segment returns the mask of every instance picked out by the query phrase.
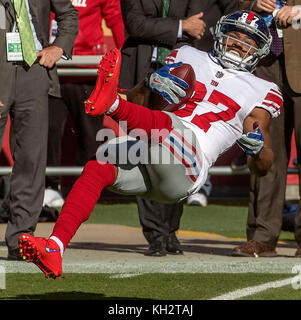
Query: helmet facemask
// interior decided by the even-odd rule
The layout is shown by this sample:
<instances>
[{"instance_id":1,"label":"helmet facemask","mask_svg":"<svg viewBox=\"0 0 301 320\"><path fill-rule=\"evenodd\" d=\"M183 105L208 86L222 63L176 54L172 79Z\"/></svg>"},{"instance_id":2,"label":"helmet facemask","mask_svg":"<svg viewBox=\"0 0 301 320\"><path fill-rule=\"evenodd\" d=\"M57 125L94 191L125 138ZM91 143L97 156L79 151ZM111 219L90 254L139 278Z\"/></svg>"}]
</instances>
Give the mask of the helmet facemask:
<instances>
[{"instance_id":1,"label":"helmet facemask","mask_svg":"<svg viewBox=\"0 0 301 320\"><path fill-rule=\"evenodd\" d=\"M232 68L238 70L253 72L257 64L261 59L269 54L269 50L272 39L270 33L266 34L257 28L259 27L254 23L248 24L239 19L226 19L230 16L223 16L218 22L216 26L215 33L214 53L223 66L227 68ZM228 50L228 44L230 39L242 44L244 47L248 47L248 49L242 58L237 52ZM256 42L257 48L245 42L233 37L229 33L233 31L243 33ZM253 52L251 56L249 52Z\"/></svg>"}]
</instances>

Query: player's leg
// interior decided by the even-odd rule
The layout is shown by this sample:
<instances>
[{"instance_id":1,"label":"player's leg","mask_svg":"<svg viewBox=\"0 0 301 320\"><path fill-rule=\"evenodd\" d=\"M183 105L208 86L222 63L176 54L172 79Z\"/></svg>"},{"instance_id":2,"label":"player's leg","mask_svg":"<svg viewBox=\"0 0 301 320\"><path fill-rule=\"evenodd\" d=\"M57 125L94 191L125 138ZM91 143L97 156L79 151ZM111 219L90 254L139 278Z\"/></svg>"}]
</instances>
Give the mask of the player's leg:
<instances>
[{"instance_id":1,"label":"player's leg","mask_svg":"<svg viewBox=\"0 0 301 320\"><path fill-rule=\"evenodd\" d=\"M116 121L126 121L127 127L127 133L135 129L143 129L147 135L149 140L153 138L154 130L165 130L167 134L172 130L172 122L170 116L166 113L161 111L153 110L147 108L127 101L122 98L118 96L114 105L107 114L111 117Z\"/></svg>"},{"instance_id":2,"label":"player's leg","mask_svg":"<svg viewBox=\"0 0 301 320\"><path fill-rule=\"evenodd\" d=\"M156 129L160 130L164 129L168 130L172 130L172 123L170 117L166 114L164 112L151 110L147 108L127 101L118 96L117 92L117 88L120 68L121 56L120 52L116 49L109 52L100 62L96 86L91 95L85 102L86 113L93 116L99 115L105 113L109 115L116 121L127 121L127 131L129 132L134 129L139 128L145 131L149 138L151 138L152 130Z\"/></svg>"},{"instance_id":3,"label":"player's leg","mask_svg":"<svg viewBox=\"0 0 301 320\"><path fill-rule=\"evenodd\" d=\"M149 163L146 165L152 186L157 186L152 191L152 198L156 199L162 202L169 203L177 202L184 199L196 191L206 180L208 169L208 165L204 158L203 154L197 141L195 134L191 130L184 126L180 120L174 114L168 114L171 117L173 130L158 143L150 144L149 151Z\"/></svg>"},{"instance_id":4,"label":"player's leg","mask_svg":"<svg viewBox=\"0 0 301 320\"><path fill-rule=\"evenodd\" d=\"M201 170L200 166L197 160L195 159L190 163L184 160L185 164L182 163L183 158L179 151L176 155L173 153L178 151L174 149L174 145L170 146L165 139L162 144L153 145L150 149L150 156L151 162L146 167L152 186L156 186L151 191L151 198L163 203L174 203L184 199L192 193L196 181Z\"/></svg>"},{"instance_id":5,"label":"player's leg","mask_svg":"<svg viewBox=\"0 0 301 320\"><path fill-rule=\"evenodd\" d=\"M99 197L102 190L109 185L112 185L115 181L117 173L117 168L111 164L101 164L94 160L90 160L86 165L81 175L75 183L66 200L59 217L56 223L52 234L53 238L47 239L34 237L28 234L20 235L19 242L20 253L26 261L35 263L45 274L48 277L57 278L62 272L62 254L67 245L82 223L88 219Z\"/></svg>"},{"instance_id":6,"label":"player's leg","mask_svg":"<svg viewBox=\"0 0 301 320\"><path fill-rule=\"evenodd\" d=\"M148 182L147 171L143 165L121 164L100 163L96 160L90 160L86 165L81 175L75 183L67 198L49 239L34 237L28 234L22 234L19 240L20 253L27 262L32 262L38 266L44 273L47 277L56 278L60 276L62 272L62 254L70 241L82 223L88 219L104 188L111 186L111 190L117 192L125 194L138 194L142 196L147 193L149 187ZM114 139L108 143L119 143L119 139ZM105 145L100 148L106 149ZM123 150L122 145L119 149Z\"/></svg>"}]
</instances>

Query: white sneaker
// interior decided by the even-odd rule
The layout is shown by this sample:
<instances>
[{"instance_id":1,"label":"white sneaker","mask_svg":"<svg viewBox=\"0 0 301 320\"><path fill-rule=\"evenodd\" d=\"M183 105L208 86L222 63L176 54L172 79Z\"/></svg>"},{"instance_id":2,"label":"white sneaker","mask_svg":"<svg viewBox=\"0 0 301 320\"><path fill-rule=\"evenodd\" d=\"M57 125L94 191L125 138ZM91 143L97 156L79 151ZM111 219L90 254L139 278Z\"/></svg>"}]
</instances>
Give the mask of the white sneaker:
<instances>
[{"instance_id":1,"label":"white sneaker","mask_svg":"<svg viewBox=\"0 0 301 320\"><path fill-rule=\"evenodd\" d=\"M54 207L62 207L64 203L64 200L59 192L55 190L48 188L45 190L44 197L43 206Z\"/></svg>"},{"instance_id":2,"label":"white sneaker","mask_svg":"<svg viewBox=\"0 0 301 320\"><path fill-rule=\"evenodd\" d=\"M202 193L196 193L194 194L193 194L187 198L187 203L188 205L192 205L206 207L208 205L208 201L206 196Z\"/></svg>"}]
</instances>

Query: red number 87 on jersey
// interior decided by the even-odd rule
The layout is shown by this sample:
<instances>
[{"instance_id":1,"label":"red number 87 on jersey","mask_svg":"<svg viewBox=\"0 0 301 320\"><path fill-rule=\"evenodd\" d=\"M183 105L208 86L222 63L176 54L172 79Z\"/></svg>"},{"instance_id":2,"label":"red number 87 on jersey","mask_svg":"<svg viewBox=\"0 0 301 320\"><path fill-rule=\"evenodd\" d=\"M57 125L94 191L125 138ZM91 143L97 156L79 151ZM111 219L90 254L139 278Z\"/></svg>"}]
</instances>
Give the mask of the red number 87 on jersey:
<instances>
[{"instance_id":1,"label":"red number 87 on jersey","mask_svg":"<svg viewBox=\"0 0 301 320\"><path fill-rule=\"evenodd\" d=\"M228 109L217 113L211 112L206 113L199 115L195 115L191 121L193 123L206 132L208 131L212 123L218 121L222 121L226 122L234 118L236 114L241 108L236 102L229 97L217 90L213 90L208 99L208 101L217 106L220 103ZM195 87L195 92L186 105L183 109L178 110L174 112L177 116L182 117L187 117L191 115L199 103L203 101L207 93L207 89L204 83L196 82Z\"/></svg>"}]
</instances>

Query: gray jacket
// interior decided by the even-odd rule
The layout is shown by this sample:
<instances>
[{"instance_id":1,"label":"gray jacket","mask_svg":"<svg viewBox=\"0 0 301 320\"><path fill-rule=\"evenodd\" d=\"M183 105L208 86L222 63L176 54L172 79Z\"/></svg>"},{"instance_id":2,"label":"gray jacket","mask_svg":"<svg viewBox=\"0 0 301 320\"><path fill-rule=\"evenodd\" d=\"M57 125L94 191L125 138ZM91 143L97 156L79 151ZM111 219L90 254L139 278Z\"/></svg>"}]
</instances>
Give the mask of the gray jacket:
<instances>
[{"instance_id":1,"label":"gray jacket","mask_svg":"<svg viewBox=\"0 0 301 320\"><path fill-rule=\"evenodd\" d=\"M49 46L49 38L50 16L51 11L55 13L58 24L58 34L54 44L62 49L67 56L71 57L72 55L73 44L78 32L78 16L77 11L72 5L70 0L28 0L33 21L37 36L43 48ZM6 33L12 31L15 20L14 10L10 0L0 0L0 12L5 13L5 27L3 21L2 22L0 30L0 101L6 104L9 96L12 84L14 67L12 62L7 62L6 51ZM60 96L59 81L56 69L55 67L48 71L50 82L49 95Z\"/></svg>"}]
</instances>

